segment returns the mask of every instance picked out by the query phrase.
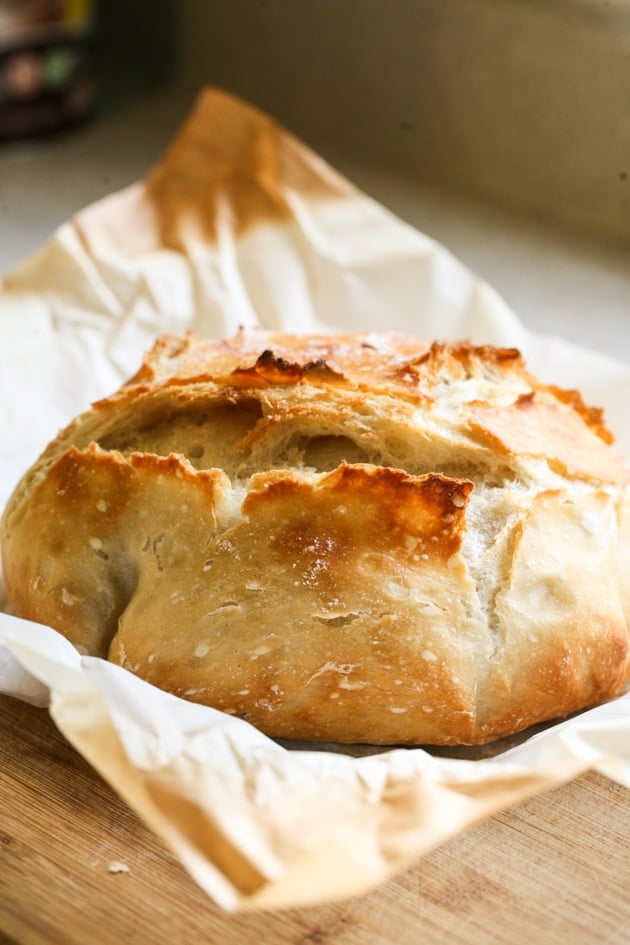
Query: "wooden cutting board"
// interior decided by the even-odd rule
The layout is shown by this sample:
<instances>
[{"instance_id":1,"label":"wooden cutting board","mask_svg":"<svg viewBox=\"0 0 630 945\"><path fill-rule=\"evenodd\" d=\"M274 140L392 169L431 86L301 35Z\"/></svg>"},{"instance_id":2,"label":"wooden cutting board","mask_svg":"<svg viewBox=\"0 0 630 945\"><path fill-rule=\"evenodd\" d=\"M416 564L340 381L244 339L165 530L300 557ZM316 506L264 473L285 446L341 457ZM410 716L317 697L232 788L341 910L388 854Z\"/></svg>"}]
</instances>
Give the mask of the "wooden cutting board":
<instances>
[{"instance_id":1,"label":"wooden cutting board","mask_svg":"<svg viewBox=\"0 0 630 945\"><path fill-rule=\"evenodd\" d=\"M265 914L225 915L199 890L175 859L61 737L46 712L0 695L0 944L5 945L161 945L216 945L469 945L629 945L630 929L630 792L593 774L497 816L444 845L403 874L362 898L320 907Z\"/></svg>"}]
</instances>

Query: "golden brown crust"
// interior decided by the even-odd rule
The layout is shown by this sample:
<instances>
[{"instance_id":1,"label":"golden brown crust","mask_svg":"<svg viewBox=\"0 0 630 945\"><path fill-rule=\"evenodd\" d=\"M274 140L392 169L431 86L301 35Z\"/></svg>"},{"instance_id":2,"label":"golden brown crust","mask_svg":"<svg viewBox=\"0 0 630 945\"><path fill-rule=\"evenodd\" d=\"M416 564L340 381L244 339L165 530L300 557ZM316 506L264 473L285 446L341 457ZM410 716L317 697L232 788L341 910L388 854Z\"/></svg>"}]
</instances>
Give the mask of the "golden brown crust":
<instances>
[{"instance_id":1,"label":"golden brown crust","mask_svg":"<svg viewBox=\"0 0 630 945\"><path fill-rule=\"evenodd\" d=\"M294 336L242 330L235 338L206 343L191 336L160 338L135 377L61 432L19 485L2 518L2 552L9 599L15 613L53 625L86 651L108 657L164 689L247 718L272 736L341 742L457 744L487 741L608 698L620 690L630 670L628 620L630 601L623 579L630 543L628 472L611 446L600 412L583 404L579 395L549 387L530 376L516 350L421 341L396 335Z\"/></svg>"},{"instance_id":2,"label":"golden brown crust","mask_svg":"<svg viewBox=\"0 0 630 945\"><path fill-rule=\"evenodd\" d=\"M597 481L624 484L628 482L628 472L620 457L616 458L607 447L607 443L582 420L583 413L564 409L565 401L543 400L532 391L521 395L512 403L504 407L473 403L468 409L473 429L489 438L496 449L511 454L527 455L544 460L554 469L563 475Z\"/></svg>"},{"instance_id":3,"label":"golden brown crust","mask_svg":"<svg viewBox=\"0 0 630 945\"><path fill-rule=\"evenodd\" d=\"M586 405L579 391L572 389L565 389L550 385L546 389L559 401L570 404L573 408L596 435L600 437L605 443L611 445L614 441L614 437L605 425L603 408Z\"/></svg>"}]
</instances>

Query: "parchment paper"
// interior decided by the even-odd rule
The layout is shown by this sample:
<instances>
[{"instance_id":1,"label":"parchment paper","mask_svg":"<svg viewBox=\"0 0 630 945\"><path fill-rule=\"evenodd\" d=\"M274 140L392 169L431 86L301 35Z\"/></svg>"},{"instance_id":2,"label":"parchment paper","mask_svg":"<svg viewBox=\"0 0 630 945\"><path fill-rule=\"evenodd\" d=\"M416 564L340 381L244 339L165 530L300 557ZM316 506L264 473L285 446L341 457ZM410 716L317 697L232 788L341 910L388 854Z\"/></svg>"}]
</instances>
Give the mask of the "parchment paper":
<instances>
[{"instance_id":1,"label":"parchment paper","mask_svg":"<svg viewBox=\"0 0 630 945\"><path fill-rule=\"evenodd\" d=\"M521 348L534 372L562 386L580 388L588 401L603 406L621 447L630 455L629 368L564 341L530 335L497 294L428 237L412 229L355 188L269 118L223 92L206 90L170 149L145 180L76 214L36 254L10 272L0 285L0 506L23 472L62 425L135 372L143 353L160 332L192 329L207 337L227 336L243 324L290 330L400 330L428 339L460 338ZM225 909L281 907L320 902L364 892L441 842L495 812L592 768L630 787L630 695L544 729L515 747L494 746L477 760L415 749L360 751L277 745L241 720L171 697L103 660L83 656L51 629L0 614L0 691L48 707L62 733L176 853L199 885Z\"/></svg>"}]
</instances>

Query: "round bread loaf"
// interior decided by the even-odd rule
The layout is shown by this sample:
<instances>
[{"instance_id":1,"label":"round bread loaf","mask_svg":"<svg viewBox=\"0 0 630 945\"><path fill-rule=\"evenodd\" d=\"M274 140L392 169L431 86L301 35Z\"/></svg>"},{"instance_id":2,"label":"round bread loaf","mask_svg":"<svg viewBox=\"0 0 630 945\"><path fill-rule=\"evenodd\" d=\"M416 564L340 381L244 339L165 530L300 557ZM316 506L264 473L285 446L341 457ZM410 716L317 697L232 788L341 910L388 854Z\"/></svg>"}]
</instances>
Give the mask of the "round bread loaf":
<instances>
[{"instance_id":1,"label":"round bread loaf","mask_svg":"<svg viewBox=\"0 0 630 945\"><path fill-rule=\"evenodd\" d=\"M630 554L629 476L598 411L585 406L578 394L543 385L527 372L517 350L420 341L396 335L296 336L242 331L234 339L209 343L189 336L160 338L137 375L116 394L97 403L58 436L18 486L2 518L2 553L8 595L14 614L54 626L84 652L108 658L161 688L247 719L272 737L381 744L470 744L487 742L618 694L629 674Z\"/></svg>"}]
</instances>

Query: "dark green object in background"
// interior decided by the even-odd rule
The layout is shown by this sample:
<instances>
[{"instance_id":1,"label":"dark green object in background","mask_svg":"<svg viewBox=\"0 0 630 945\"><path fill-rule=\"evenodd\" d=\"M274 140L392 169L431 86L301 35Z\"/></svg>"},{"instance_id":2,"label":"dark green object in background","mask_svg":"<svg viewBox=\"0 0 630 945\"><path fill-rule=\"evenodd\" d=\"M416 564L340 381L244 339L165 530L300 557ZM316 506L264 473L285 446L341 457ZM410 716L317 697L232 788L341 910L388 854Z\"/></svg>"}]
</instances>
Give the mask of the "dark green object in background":
<instances>
[{"instance_id":1,"label":"dark green object in background","mask_svg":"<svg viewBox=\"0 0 630 945\"><path fill-rule=\"evenodd\" d=\"M103 0L98 4L89 0L0 0L0 142L48 135L76 127L98 110L116 107L157 86L171 75L173 20L170 0L134 0L133 4L120 0Z\"/></svg>"}]
</instances>

